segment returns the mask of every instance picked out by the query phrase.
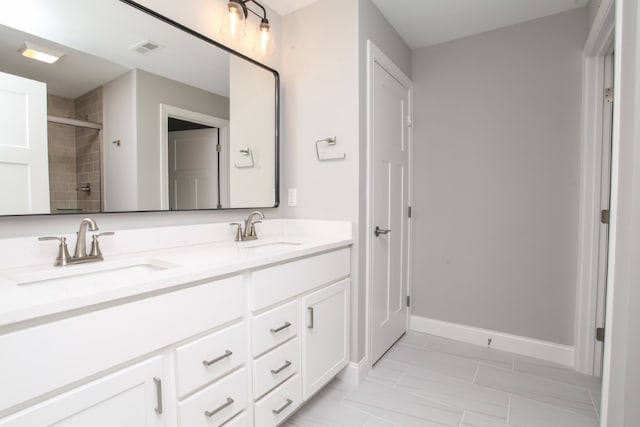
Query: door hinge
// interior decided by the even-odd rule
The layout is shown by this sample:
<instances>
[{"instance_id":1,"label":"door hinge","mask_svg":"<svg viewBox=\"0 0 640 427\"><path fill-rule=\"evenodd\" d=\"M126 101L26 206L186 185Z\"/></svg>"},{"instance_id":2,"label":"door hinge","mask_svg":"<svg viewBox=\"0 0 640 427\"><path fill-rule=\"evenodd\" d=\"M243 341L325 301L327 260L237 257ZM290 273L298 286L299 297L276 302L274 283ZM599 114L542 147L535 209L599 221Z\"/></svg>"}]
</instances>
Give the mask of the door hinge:
<instances>
[{"instance_id":1,"label":"door hinge","mask_svg":"<svg viewBox=\"0 0 640 427\"><path fill-rule=\"evenodd\" d=\"M600 342L604 342L605 332L605 328L603 327L598 327L600 328L596 328L596 340Z\"/></svg>"},{"instance_id":2,"label":"door hinge","mask_svg":"<svg viewBox=\"0 0 640 427\"><path fill-rule=\"evenodd\" d=\"M406 303L407 307L410 307L410 297L408 294L406 298Z\"/></svg>"},{"instance_id":3,"label":"door hinge","mask_svg":"<svg viewBox=\"0 0 640 427\"><path fill-rule=\"evenodd\" d=\"M408 208L408 218L412 218L412 208L410 205Z\"/></svg>"},{"instance_id":4,"label":"door hinge","mask_svg":"<svg viewBox=\"0 0 640 427\"><path fill-rule=\"evenodd\" d=\"M219 144L216 144L216 150L219 154L222 150L222 148L221 144L217 143Z\"/></svg>"},{"instance_id":5,"label":"door hinge","mask_svg":"<svg viewBox=\"0 0 640 427\"><path fill-rule=\"evenodd\" d=\"M604 93L604 97L605 101L611 104L614 102L614 93L612 88L606 88Z\"/></svg>"},{"instance_id":6,"label":"door hinge","mask_svg":"<svg viewBox=\"0 0 640 427\"><path fill-rule=\"evenodd\" d=\"M610 210L606 209L605 210L601 210L600 219L601 223L604 224L609 224L610 222Z\"/></svg>"}]
</instances>

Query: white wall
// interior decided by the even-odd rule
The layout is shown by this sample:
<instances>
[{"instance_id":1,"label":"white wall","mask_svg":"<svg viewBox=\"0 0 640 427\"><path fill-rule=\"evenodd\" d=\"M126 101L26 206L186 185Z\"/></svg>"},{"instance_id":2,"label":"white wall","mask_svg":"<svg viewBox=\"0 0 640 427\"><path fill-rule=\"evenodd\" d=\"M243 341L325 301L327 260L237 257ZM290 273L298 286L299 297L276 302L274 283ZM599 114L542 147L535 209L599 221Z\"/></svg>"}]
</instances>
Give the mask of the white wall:
<instances>
[{"instance_id":1,"label":"white wall","mask_svg":"<svg viewBox=\"0 0 640 427\"><path fill-rule=\"evenodd\" d=\"M283 17L282 74L282 139L281 162L283 207L287 204L287 188L297 188L298 207L285 208L286 217L345 220L354 222L354 232L359 221L358 198L359 149L358 114L358 2L337 0L321 0L312 5ZM357 297L360 284L357 272L357 255L359 246L357 240L352 253L352 319L351 360L358 360L357 336ZM337 145L328 155L346 154L345 161L329 162L319 162L316 158L314 142L320 139L337 136Z\"/></svg>"},{"instance_id":2,"label":"white wall","mask_svg":"<svg viewBox=\"0 0 640 427\"><path fill-rule=\"evenodd\" d=\"M640 184L640 68L640 9L636 0L616 0L616 45L614 123L610 241L607 311L603 389L603 426L628 427L636 426L640 417L638 398L640 391L640 342L638 330L640 323L640 287L637 282L640 277Z\"/></svg>"},{"instance_id":3,"label":"white wall","mask_svg":"<svg viewBox=\"0 0 640 427\"><path fill-rule=\"evenodd\" d=\"M366 121L366 39L371 38L409 75L411 70L411 51L370 1L346 2L339 0L320 0L316 4L283 17L282 80L282 186L283 207L287 204L287 188L297 188L298 207L286 207L286 217L350 220L354 223L355 243L352 250L351 325L351 361L359 361L365 354L365 292L363 254L359 232L363 232L365 211ZM346 155L345 161L319 162L316 158L314 141L337 136L337 145L326 152L328 156Z\"/></svg>"},{"instance_id":4,"label":"white wall","mask_svg":"<svg viewBox=\"0 0 640 427\"><path fill-rule=\"evenodd\" d=\"M414 51L413 76L415 87L414 166L414 223L413 314L420 316L569 345L573 345L576 277L582 52L587 32L586 8L582 8L491 32Z\"/></svg>"},{"instance_id":5,"label":"white wall","mask_svg":"<svg viewBox=\"0 0 640 427\"><path fill-rule=\"evenodd\" d=\"M136 116L136 71L130 71L104 85L104 106L103 121L104 129L102 137L103 141L103 155L104 161L102 167L104 194L104 210L115 211L125 211L136 210L138 204L137 149L136 129L137 125Z\"/></svg>"},{"instance_id":6,"label":"white wall","mask_svg":"<svg viewBox=\"0 0 640 427\"><path fill-rule=\"evenodd\" d=\"M255 55L251 52L249 38L239 42L233 42L222 37L219 32L222 20L225 15L227 0L185 0L178 2L169 2L165 0L141 0L140 3L163 14L168 17L235 48L251 57L278 70L280 66L280 48L272 55L266 58ZM246 211L223 211L219 212L207 211L205 212L165 212L143 213L92 214L102 229L126 229L142 227L154 227L185 224L193 224L237 220L246 216ZM0 236L5 237L46 235L68 233L77 229L82 215L55 215L53 216L36 216L0 217ZM281 18L269 9L268 14L275 40L281 40ZM277 218L282 216L282 211L276 208L263 210L268 218Z\"/></svg>"}]
</instances>

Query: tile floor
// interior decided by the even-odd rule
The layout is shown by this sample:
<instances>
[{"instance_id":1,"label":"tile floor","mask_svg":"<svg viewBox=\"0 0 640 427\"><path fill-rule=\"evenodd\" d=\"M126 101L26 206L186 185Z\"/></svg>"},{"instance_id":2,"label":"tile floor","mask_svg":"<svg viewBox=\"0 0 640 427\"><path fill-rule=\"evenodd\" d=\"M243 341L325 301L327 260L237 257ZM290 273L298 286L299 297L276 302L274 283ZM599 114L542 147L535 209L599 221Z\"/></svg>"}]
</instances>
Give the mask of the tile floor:
<instances>
[{"instance_id":1,"label":"tile floor","mask_svg":"<svg viewBox=\"0 0 640 427\"><path fill-rule=\"evenodd\" d=\"M597 427L601 385L599 379L577 373L559 365L510 353L413 332L409 332L378 362L369 375L356 389L350 388L338 380L334 380L286 422L285 427L419 427L442 426L468 427Z\"/></svg>"}]
</instances>

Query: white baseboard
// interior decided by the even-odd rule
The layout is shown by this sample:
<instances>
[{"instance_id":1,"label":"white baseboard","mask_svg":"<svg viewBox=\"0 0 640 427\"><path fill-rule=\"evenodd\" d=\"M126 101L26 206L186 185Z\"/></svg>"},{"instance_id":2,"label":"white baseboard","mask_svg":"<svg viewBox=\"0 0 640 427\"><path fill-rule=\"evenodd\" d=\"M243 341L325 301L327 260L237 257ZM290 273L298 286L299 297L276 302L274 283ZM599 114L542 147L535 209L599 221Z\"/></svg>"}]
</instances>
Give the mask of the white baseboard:
<instances>
[{"instance_id":1,"label":"white baseboard","mask_svg":"<svg viewBox=\"0 0 640 427\"><path fill-rule=\"evenodd\" d=\"M479 345L487 345L488 339L491 339L491 348L545 360L574 368L574 347L515 335L438 320L415 316L410 317L410 330Z\"/></svg>"},{"instance_id":2,"label":"white baseboard","mask_svg":"<svg viewBox=\"0 0 640 427\"><path fill-rule=\"evenodd\" d=\"M361 362L349 362L345 368L339 373L338 372L337 378L349 385L356 386L360 384L368 374L371 368L370 364L367 357L365 357L359 361Z\"/></svg>"}]
</instances>

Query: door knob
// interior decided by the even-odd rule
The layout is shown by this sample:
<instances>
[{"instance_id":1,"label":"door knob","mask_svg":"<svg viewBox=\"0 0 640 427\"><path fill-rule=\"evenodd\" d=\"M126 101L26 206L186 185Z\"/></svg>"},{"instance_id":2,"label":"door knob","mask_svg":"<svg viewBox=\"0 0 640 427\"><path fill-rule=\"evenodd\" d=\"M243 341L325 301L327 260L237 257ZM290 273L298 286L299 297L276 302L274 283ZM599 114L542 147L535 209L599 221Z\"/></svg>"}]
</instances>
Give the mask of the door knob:
<instances>
[{"instance_id":1,"label":"door knob","mask_svg":"<svg viewBox=\"0 0 640 427\"><path fill-rule=\"evenodd\" d=\"M375 236L378 237L382 234L383 235L385 235L391 232L391 230L389 229L380 229L379 225L378 227L377 225L374 231Z\"/></svg>"}]
</instances>

